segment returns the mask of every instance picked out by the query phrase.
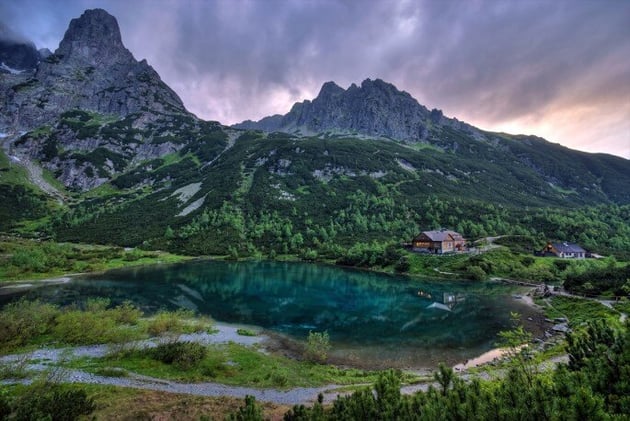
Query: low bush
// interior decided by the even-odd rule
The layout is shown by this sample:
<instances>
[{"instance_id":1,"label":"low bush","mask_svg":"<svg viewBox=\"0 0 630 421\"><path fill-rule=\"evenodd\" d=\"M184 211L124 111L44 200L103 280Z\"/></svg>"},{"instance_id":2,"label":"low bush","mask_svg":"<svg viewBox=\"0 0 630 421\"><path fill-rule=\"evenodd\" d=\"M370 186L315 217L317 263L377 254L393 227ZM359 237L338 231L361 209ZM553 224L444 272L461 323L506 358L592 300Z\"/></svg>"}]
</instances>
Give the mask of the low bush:
<instances>
[{"instance_id":1,"label":"low bush","mask_svg":"<svg viewBox=\"0 0 630 421\"><path fill-rule=\"evenodd\" d=\"M401 256L394 266L394 270L397 272L401 273L408 272L411 266L409 260L407 256Z\"/></svg>"},{"instance_id":2,"label":"low bush","mask_svg":"<svg viewBox=\"0 0 630 421\"><path fill-rule=\"evenodd\" d=\"M612 263L605 267L592 267L579 274L569 274L564 282L564 288L572 292L596 295L609 295L626 296L630 295L630 265L619 267ZM587 284L590 288L586 289Z\"/></svg>"},{"instance_id":3,"label":"low bush","mask_svg":"<svg viewBox=\"0 0 630 421\"><path fill-rule=\"evenodd\" d=\"M147 329L148 333L153 336L159 336L168 333L182 333L184 329L184 324L181 316L183 315L181 311L174 312L164 311L160 311L150 320Z\"/></svg>"},{"instance_id":4,"label":"low bush","mask_svg":"<svg viewBox=\"0 0 630 421\"><path fill-rule=\"evenodd\" d=\"M245 404L241 407L235 412L229 415L227 419L229 421L260 421L264 420L263 413L261 406L256 403L255 397L247 395L245 399ZM309 419L305 417L304 419Z\"/></svg>"},{"instance_id":5,"label":"low bush","mask_svg":"<svg viewBox=\"0 0 630 421\"><path fill-rule=\"evenodd\" d=\"M329 335L327 331L321 332L314 332L310 331L307 340L305 354L306 359L313 362L324 363L328 357L328 353L331 348Z\"/></svg>"},{"instance_id":6,"label":"low bush","mask_svg":"<svg viewBox=\"0 0 630 421\"><path fill-rule=\"evenodd\" d=\"M112 302L109 298L95 297L97 298L87 298L85 306L85 311L90 312L105 312Z\"/></svg>"},{"instance_id":7,"label":"low bush","mask_svg":"<svg viewBox=\"0 0 630 421\"><path fill-rule=\"evenodd\" d=\"M126 377L128 376L128 372L126 370L114 367L102 367L104 368L99 368L94 371L94 374L106 377L114 377L118 378L122 377Z\"/></svg>"},{"instance_id":8,"label":"low bush","mask_svg":"<svg viewBox=\"0 0 630 421\"><path fill-rule=\"evenodd\" d=\"M288 378L285 374L281 373L276 373L272 374L271 379L274 385L278 387L285 387L288 383Z\"/></svg>"},{"instance_id":9,"label":"low bush","mask_svg":"<svg viewBox=\"0 0 630 421\"><path fill-rule=\"evenodd\" d=\"M103 343L111 342L115 338L114 331L116 328L116 324L114 320L109 318L104 318L99 314L74 310L60 314L57 318L57 324L52 331L58 339L66 343L80 345Z\"/></svg>"},{"instance_id":10,"label":"low bush","mask_svg":"<svg viewBox=\"0 0 630 421\"><path fill-rule=\"evenodd\" d=\"M110 300L106 298L90 298L85 305L85 311L77 310L68 310L58 315L56 319L56 325L53 329L53 333L60 340L67 343L80 345L102 343L120 343L139 338L141 333L127 325L136 324L142 312L133 306L129 301L109 310Z\"/></svg>"},{"instance_id":11,"label":"low bush","mask_svg":"<svg viewBox=\"0 0 630 421\"><path fill-rule=\"evenodd\" d=\"M137 308L129 301L125 301L120 305L109 311L114 320L119 323L131 325L135 325L143 314L141 310Z\"/></svg>"},{"instance_id":12,"label":"low bush","mask_svg":"<svg viewBox=\"0 0 630 421\"><path fill-rule=\"evenodd\" d=\"M197 366L207 355L207 348L199 343L191 342L174 342L157 345L157 347L151 350L151 357L166 364L171 364L185 370Z\"/></svg>"},{"instance_id":13,"label":"low bush","mask_svg":"<svg viewBox=\"0 0 630 421\"><path fill-rule=\"evenodd\" d=\"M486 279L487 275L485 271L479 266L474 265L467 268L467 274L474 280L481 281Z\"/></svg>"},{"instance_id":14,"label":"low bush","mask_svg":"<svg viewBox=\"0 0 630 421\"><path fill-rule=\"evenodd\" d=\"M29 354L21 354L16 360L10 361L6 361L0 362L0 379L22 379L27 377L30 371L27 369L29 361ZM0 417L0 421L4 418Z\"/></svg>"},{"instance_id":15,"label":"low bush","mask_svg":"<svg viewBox=\"0 0 630 421\"><path fill-rule=\"evenodd\" d=\"M194 313L188 310L179 309L173 312L167 311L161 311L149 320L147 327L148 333L153 336L160 336L170 334L205 332L210 331L211 327L211 320L201 317L194 318Z\"/></svg>"},{"instance_id":16,"label":"low bush","mask_svg":"<svg viewBox=\"0 0 630 421\"><path fill-rule=\"evenodd\" d=\"M7 419L18 420L40 420L63 421L75 420L82 415L87 415L94 411L96 407L93 399L89 397L84 389L74 385L53 384L46 382L42 383L38 383L28 387L24 392L10 404L11 414Z\"/></svg>"},{"instance_id":17,"label":"low bush","mask_svg":"<svg viewBox=\"0 0 630 421\"><path fill-rule=\"evenodd\" d=\"M253 331L249 329L248 329L241 328L237 329L237 334L243 336L251 336L249 337L257 336L256 332Z\"/></svg>"},{"instance_id":18,"label":"low bush","mask_svg":"<svg viewBox=\"0 0 630 421\"><path fill-rule=\"evenodd\" d=\"M24 345L37 336L48 333L54 325L55 319L61 311L54 305L41 303L40 301L31 301L21 300L6 305L0 313L0 348L6 348L8 349Z\"/></svg>"}]
</instances>

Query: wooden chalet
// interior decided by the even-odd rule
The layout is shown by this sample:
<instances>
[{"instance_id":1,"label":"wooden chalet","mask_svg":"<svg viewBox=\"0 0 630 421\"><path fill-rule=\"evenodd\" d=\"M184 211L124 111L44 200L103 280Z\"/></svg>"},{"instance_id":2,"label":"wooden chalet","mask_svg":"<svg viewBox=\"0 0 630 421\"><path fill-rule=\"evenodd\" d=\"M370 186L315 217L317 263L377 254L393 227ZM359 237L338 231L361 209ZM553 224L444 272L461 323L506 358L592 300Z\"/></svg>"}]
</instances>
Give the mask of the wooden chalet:
<instances>
[{"instance_id":1,"label":"wooden chalet","mask_svg":"<svg viewBox=\"0 0 630 421\"><path fill-rule=\"evenodd\" d=\"M588 253L584 249L577 244L573 243L565 242L559 242L555 243L549 242L545 247L542 254L546 256L553 256L563 258L584 259Z\"/></svg>"},{"instance_id":2,"label":"wooden chalet","mask_svg":"<svg viewBox=\"0 0 630 421\"><path fill-rule=\"evenodd\" d=\"M418 252L423 252L435 254L453 253L466 250L466 240L462 235L454 231L446 230L441 230L437 231L424 231L412 240L412 250Z\"/></svg>"}]
</instances>

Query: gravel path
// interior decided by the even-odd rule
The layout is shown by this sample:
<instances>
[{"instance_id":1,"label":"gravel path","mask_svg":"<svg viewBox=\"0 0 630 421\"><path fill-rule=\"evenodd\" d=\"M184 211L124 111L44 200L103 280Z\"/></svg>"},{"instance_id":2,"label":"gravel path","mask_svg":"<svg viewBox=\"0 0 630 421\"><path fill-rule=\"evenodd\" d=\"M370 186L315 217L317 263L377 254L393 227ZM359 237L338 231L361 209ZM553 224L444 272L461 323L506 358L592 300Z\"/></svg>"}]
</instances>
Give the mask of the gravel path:
<instances>
[{"instance_id":1,"label":"gravel path","mask_svg":"<svg viewBox=\"0 0 630 421\"><path fill-rule=\"evenodd\" d=\"M319 393L324 394L324 402L331 402L339 395L333 390L342 386L332 385L314 388L295 388L287 390L269 389L260 389L248 387L233 386L210 382L200 383L182 383L138 375L132 373L127 377L109 377L96 375L79 370L61 369L53 372L50 377L56 382L105 385L166 392L173 393L212 397L228 396L242 398L248 395L254 396L259 401L286 405L307 404L316 402ZM0 381L0 384L30 384L32 379L15 381Z\"/></svg>"},{"instance_id":2,"label":"gravel path","mask_svg":"<svg viewBox=\"0 0 630 421\"><path fill-rule=\"evenodd\" d=\"M230 396L242 398L249 394L261 401L288 405L314 403L319 393L324 393L326 402L334 400L338 395L331 390L342 386L335 385L307 388L295 388L287 390L265 389L227 385L209 382L203 383L183 383L129 373L127 377L109 377L96 375L80 370L54 368L55 364L65 360L84 357L95 358L103 358L119 345L93 345L65 348L47 348L36 350L30 353L10 355L0 358L0 363L14 363L26 360L26 369L39 372L50 371L49 377L60 382L107 385L203 396ZM215 325L216 333L181 334L178 340L209 344L223 344L231 342L248 346L260 344L269 339L266 335L244 336L237 334L238 327L224 324ZM154 339L132 342L123 346L141 348L149 348L157 346L161 339ZM0 384L22 383L29 384L31 380L3 381Z\"/></svg>"},{"instance_id":3,"label":"gravel path","mask_svg":"<svg viewBox=\"0 0 630 421\"><path fill-rule=\"evenodd\" d=\"M95 375L76 370L72 370L60 376L62 381L74 383L85 383L126 387L200 396L208 396L212 397L227 396L242 398L248 395L252 395L259 401L290 405L311 403L316 401L318 394L339 386L332 385L318 388L295 388L288 390L266 389L259 389L248 387L232 386L216 383L181 383L142 376L132 375L128 377L107 377ZM330 395L327 399L332 400L335 396Z\"/></svg>"},{"instance_id":4,"label":"gravel path","mask_svg":"<svg viewBox=\"0 0 630 421\"><path fill-rule=\"evenodd\" d=\"M108 353L121 347L125 347L130 349L137 348L141 349L154 347L158 345L162 339L158 338L132 342L125 344L117 344L95 345L61 348L44 348L33 351L27 355L29 360L43 361L49 363L55 363L65 359L86 357L91 358L100 358L105 357ZM269 339L268 336L259 334L256 336L244 336L237 333L238 327L225 324L216 324L213 328L217 331L213 333L203 333L185 334L179 335L178 340L182 341L195 342L206 345L213 344L223 344L231 342L247 346L251 346L262 343ZM0 361L5 363L17 361L24 358L24 354L18 354L1 357Z\"/></svg>"},{"instance_id":5,"label":"gravel path","mask_svg":"<svg viewBox=\"0 0 630 421\"><path fill-rule=\"evenodd\" d=\"M55 367L57 363L68 359L85 357L94 358L103 358L119 345L94 345L65 348L40 349L27 354L8 355L0 358L0 363L18 363L26 361L26 369L39 372L48 372L49 379L59 382L105 385L211 397L230 396L240 398L250 395L260 401L286 405L311 404L317 400L318 394L323 394L325 402L331 402L339 396L351 393L346 386L332 384L320 387L300 387L287 390L254 388L250 387L234 386L211 382L197 383L183 383L140 375L128 372L126 377L110 377L97 375L80 370ZM216 333L181 334L178 340L210 344L223 344L232 342L248 346L259 345L270 338L262 334L255 336L242 336L237 333L238 327L225 324L216 324ZM433 381L404 386L400 389L403 394L411 394L428 389L430 385L437 386ZM155 347L161 340L157 338L133 342L123 346L141 348ZM543 369L552 367L558 363L566 361L566 356L547 361ZM33 379L0 381L0 384L30 383ZM457 373L462 379L467 380L472 376L463 370ZM478 376L489 378L489 374L481 372Z\"/></svg>"}]
</instances>

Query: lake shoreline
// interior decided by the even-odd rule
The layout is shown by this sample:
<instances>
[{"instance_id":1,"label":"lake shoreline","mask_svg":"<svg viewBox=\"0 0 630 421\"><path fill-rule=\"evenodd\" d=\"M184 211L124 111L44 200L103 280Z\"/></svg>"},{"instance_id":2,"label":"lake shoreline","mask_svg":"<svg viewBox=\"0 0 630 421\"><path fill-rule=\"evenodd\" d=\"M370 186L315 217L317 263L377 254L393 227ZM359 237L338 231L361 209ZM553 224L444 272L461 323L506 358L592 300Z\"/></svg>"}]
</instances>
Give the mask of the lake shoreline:
<instances>
[{"instance_id":1,"label":"lake shoreline","mask_svg":"<svg viewBox=\"0 0 630 421\"><path fill-rule=\"evenodd\" d=\"M374 364L367 360L363 361L357 356L346 357L338 352L335 355L333 343L333 351L329 360L331 364L339 366L357 367L369 369L398 368L408 370L429 370L437 367L436 357L427 360L426 364L408 363L398 361L390 365L391 360L385 359L382 364ZM68 275L28 281L18 281L0 286L0 295L5 295L19 294L20 292L50 285L69 283L74 278L81 276L88 276L101 274L108 271L94 271L85 273L73 273ZM530 309L523 311L523 324L526 325L527 330L532 332L535 337L541 337L545 330L544 319L541 308L530 301L521 299L516 302L522 303L524 309ZM282 334L266 335L270 338L267 342L270 349L296 359L300 359L300 349L303 345L301 341L295 339L285 340L278 339ZM464 349L461 350L453 352L444 362L452 366L463 363L466 359L471 360L481 355L467 355ZM162 264L151 263L142 265L134 265L134 267L154 267ZM514 295L505 294L505 300L517 300ZM433 350L427 353L440 354L440 350L429 347ZM213 258L198 258L197 261L213 261ZM491 348L479 352L482 355L495 349ZM325 264L323 266L339 267L335 265ZM109 270L123 270L127 268L117 268ZM382 273L378 271L365 270L369 272ZM493 281L481 281L485 283Z\"/></svg>"}]
</instances>

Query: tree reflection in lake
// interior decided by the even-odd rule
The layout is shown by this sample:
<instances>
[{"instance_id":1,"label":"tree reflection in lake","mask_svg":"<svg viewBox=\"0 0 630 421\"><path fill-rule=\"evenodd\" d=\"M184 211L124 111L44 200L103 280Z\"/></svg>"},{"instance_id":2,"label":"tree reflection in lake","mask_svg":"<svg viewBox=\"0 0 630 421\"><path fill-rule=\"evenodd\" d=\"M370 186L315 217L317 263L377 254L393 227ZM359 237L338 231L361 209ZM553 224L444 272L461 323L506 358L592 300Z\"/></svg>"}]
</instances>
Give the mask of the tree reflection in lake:
<instances>
[{"instance_id":1,"label":"tree reflection in lake","mask_svg":"<svg viewBox=\"0 0 630 421\"><path fill-rule=\"evenodd\" d=\"M358 359L387 360L389 365L434 365L434 360L453 361L469 358L492 347L499 331L509 327L510 311L527 311L509 297L509 292L499 285L467 281L421 280L314 264L273 262L232 262L196 261L172 266L154 266L113 271L103 274L78 278L67 284L40 288L27 293L31 298L39 297L47 301L63 304L83 301L86 297L103 296L111 298L113 303L131 300L146 312L184 307L225 322L252 324L301 340L305 339L310 331L328 331L333 345L333 354L339 357L352 354Z\"/></svg>"}]
</instances>

